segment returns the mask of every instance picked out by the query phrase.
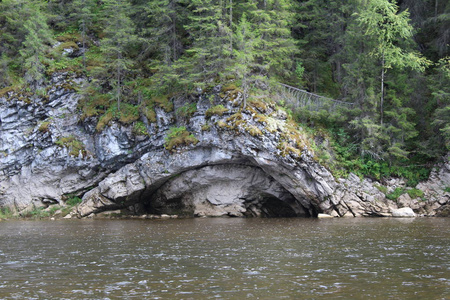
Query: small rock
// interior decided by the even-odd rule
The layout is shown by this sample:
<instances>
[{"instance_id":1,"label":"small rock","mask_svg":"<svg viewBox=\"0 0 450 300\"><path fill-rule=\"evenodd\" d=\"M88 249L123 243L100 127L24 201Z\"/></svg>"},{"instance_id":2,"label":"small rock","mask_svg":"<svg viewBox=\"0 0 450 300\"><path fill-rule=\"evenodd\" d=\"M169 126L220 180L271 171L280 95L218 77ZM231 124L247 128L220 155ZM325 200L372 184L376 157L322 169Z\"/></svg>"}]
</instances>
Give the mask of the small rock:
<instances>
[{"instance_id":1,"label":"small rock","mask_svg":"<svg viewBox=\"0 0 450 300\"><path fill-rule=\"evenodd\" d=\"M166 214L162 214L161 217L162 219L166 219L170 218L170 216Z\"/></svg>"},{"instance_id":2,"label":"small rock","mask_svg":"<svg viewBox=\"0 0 450 300\"><path fill-rule=\"evenodd\" d=\"M72 217L72 215L71 214L67 214L64 218L65 219L71 219Z\"/></svg>"},{"instance_id":3,"label":"small rock","mask_svg":"<svg viewBox=\"0 0 450 300\"><path fill-rule=\"evenodd\" d=\"M416 215L412 209L408 207L402 207L404 208L397 209L393 209L391 212L393 217L416 217Z\"/></svg>"},{"instance_id":4,"label":"small rock","mask_svg":"<svg viewBox=\"0 0 450 300\"><path fill-rule=\"evenodd\" d=\"M320 219L321 218L334 218L334 217L328 214L319 213L317 217Z\"/></svg>"}]
</instances>

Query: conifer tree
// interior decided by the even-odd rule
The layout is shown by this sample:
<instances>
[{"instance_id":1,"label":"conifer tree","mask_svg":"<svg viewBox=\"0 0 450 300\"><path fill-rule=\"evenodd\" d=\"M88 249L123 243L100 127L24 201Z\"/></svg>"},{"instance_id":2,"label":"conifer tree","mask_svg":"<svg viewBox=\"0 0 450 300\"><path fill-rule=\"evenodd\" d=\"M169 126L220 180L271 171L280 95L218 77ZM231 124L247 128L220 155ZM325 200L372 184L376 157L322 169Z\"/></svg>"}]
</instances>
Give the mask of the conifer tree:
<instances>
[{"instance_id":1,"label":"conifer tree","mask_svg":"<svg viewBox=\"0 0 450 300\"><path fill-rule=\"evenodd\" d=\"M236 26L234 43L236 48L233 50L234 64L230 67L236 78L241 81L241 86L243 90L244 103L243 108L247 107L246 106L246 102L249 89L252 82L251 78L252 74L252 66L254 61L255 51L255 35L251 28L251 24L248 22L246 14L244 13L241 18L237 26Z\"/></svg>"},{"instance_id":2,"label":"conifer tree","mask_svg":"<svg viewBox=\"0 0 450 300\"><path fill-rule=\"evenodd\" d=\"M44 63L45 59L44 55L49 51L52 40L52 34L46 22L46 18L42 10L42 6L40 1L32 1L27 4L26 9L33 12L23 25L26 33L25 38L22 44L22 48L19 52L23 60L24 77L26 82L32 86L37 87L43 83L45 67Z\"/></svg>"},{"instance_id":3,"label":"conifer tree","mask_svg":"<svg viewBox=\"0 0 450 300\"><path fill-rule=\"evenodd\" d=\"M424 71L429 62L418 53L414 51L406 51L398 44L405 40L411 39L413 35L413 29L410 23L408 11L398 12L398 6L394 3L388 0L369 0L367 4L359 14L358 21L365 32L365 36L373 39L374 45L370 53L372 55L379 60L381 65L380 76L381 80L380 87L380 123L383 124L385 88L385 79L386 71L394 67L398 67L402 68L407 67L420 71Z\"/></svg>"},{"instance_id":4,"label":"conifer tree","mask_svg":"<svg viewBox=\"0 0 450 300\"><path fill-rule=\"evenodd\" d=\"M188 80L196 85L201 87L211 80L222 77L228 63L230 63L231 51L228 46L232 33L229 27L228 17L225 10L226 6L223 0L191 0L190 5L191 13L189 17L189 22L185 27L190 36L192 42L192 46L186 50L186 55L182 62L178 67L184 69Z\"/></svg>"},{"instance_id":5,"label":"conifer tree","mask_svg":"<svg viewBox=\"0 0 450 300\"><path fill-rule=\"evenodd\" d=\"M72 3L73 10L71 16L75 18L81 32L82 42L83 67L86 68L86 50L87 36L89 32L89 28L92 24L92 21L94 17L94 13L92 11L95 4L93 0L74 0Z\"/></svg>"},{"instance_id":6,"label":"conifer tree","mask_svg":"<svg viewBox=\"0 0 450 300\"><path fill-rule=\"evenodd\" d=\"M440 139L440 144L444 144L447 150L450 151L450 83L450 56L440 60L438 66L436 74L430 79L430 83L432 87L433 92L432 93L433 100L436 102L437 108L434 113L432 125L437 129L437 132L441 138Z\"/></svg>"},{"instance_id":7,"label":"conifer tree","mask_svg":"<svg viewBox=\"0 0 450 300\"><path fill-rule=\"evenodd\" d=\"M122 91L124 84L130 72L133 61L129 58L129 49L136 40L134 24L129 17L130 5L127 0L105 0L104 16L106 25L104 30L105 36L101 41L100 49L105 56L106 64L101 70L98 70L97 75L101 75L101 81L107 82L113 87L118 109L120 111L120 104L122 97Z\"/></svg>"},{"instance_id":8,"label":"conifer tree","mask_svg":"<svg viewBox=\"0 0 450 300\"><path fill-rule=\"evenodd\" d=\"M178 59L179 59L183 50L182 40L182 24L185 20L185 14L184 9L181 5L182 0L155 0L149 2L145 8L147 12L149 21L148 36L148 43L154 50L157 54L157 59L167 66L169 66Z\"/></svg>"},{"instance_id":9,"label":"conifer tree","mask_svg":"<svg viewBox=\"0 0 450 300\"><path fill-rule=\"evenodd\" d=\"M289 0L251 0L246 4L249 16L249 20L253 25L253 29L259 37L258 41L255 45L255 59L254 70L261 79L267 79L272 78L278 80L292 76L295 68L293 64L294 58L296 51L295 42L291 35L291 28L293 20L293 3Z\"/></svg>"}]
</instances>

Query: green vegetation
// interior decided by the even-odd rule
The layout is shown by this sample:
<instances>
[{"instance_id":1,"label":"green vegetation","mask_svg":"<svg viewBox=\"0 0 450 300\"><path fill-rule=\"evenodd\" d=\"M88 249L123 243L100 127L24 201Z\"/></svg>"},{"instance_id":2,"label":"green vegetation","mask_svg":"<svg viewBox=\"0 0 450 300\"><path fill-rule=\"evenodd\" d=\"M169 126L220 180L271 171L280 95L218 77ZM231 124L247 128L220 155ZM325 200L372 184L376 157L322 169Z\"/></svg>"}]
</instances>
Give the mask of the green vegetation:
<instances>
[{"instance_id":1,"label":"green vegetation","mask_svg":"<svg viewBox=\"0 0 450 300\"><path fill-rule=\"evenodd\" d=\"M185 105L177 109L177 115L183 118L188 119L193 116L193 115L197 110L197 104L195 103L186 103Z\"/></svg>"},{"instance_id":2,"label":"green vegetation","mask_svg":"<svg viewBox=\"0 0 450 300\"><path fill-rule=\"evenodd\" d=\"M62 137L60 138L55 142L58 146L67 148L69 151L69 155L76 157L81 153L82 156L86 156L87 152L84 144L73 136L69 136L67 137Z\"/></svg>"},{"instance_id":3,"label":"green vegetation","mask_svg":"<svg viewBox=\"0 0 450 300\"><path fill-rule=\"evenodd\" d=\"M140 121L134 123L133 129L133 133L137 135L148 135L148 132L146 127L144 123Z\"/></svg>"},{"instance_id":4,"label":"green vegetation","mask_svg":"<svg viewBox=\"0 0 450 300\"><path fill-rule=\"evenodd\" d=\"M408 195L413 199L418 198L422 198L424 194L424 192L423 191L419 189L414 188L412 189L407 190Z\"/></svg>"},{"instance_id":5,"label":"green vegetation","mask_svg":"<svg viewBox=\"0 0 450 300\"><path fill-rule=\"evenodd\" d=\"M65 204L72 207L77 205L81 203L82 201L82 199L76 196L71 196L66 200Z\"/></svg>"},{"instance_id":6,"label":"green vegetation","mask_svg":"<svg viewBox=\"0 0 450 300\"><path fill-rule=\"evenodd\" d=\"M11 208L6 207L2 207L1 209L0 207L0 219L9 219L13 217L13 212L9 209Z\"/></svg>"},{"instance_id":7,"label":"green vegetation","mask_svg":"<svg viewBox=\"0 0 450 300\"><path fill-rule=\"evenodd\" d=\"M205 113L206 117L210 118L211 117L214 115L222 116L224 113L228 111L229 110L222 105L217 105L208 109Z\"/></svg>"},{"instance_id":8,"label":"green vegetation","mask_svg":"<svg viewBox=\"0 0 450 300\"><path fill-rule=\"evenodd\" d=\"M193 144L197 144L198 143L198 139L192 134L183 126L181 127L172 127L165 140L165 148L170 151L171 151L178 147L185 145Z\"/></svg>"},{"instance_id":9,"label":"green vegetation","mask_svg":"<svg viewBox=\"0 0 450 300\"><path fill-rule=\"evenodd\" d=\"M430 167L450 148L450 50L449 44L450 6L447 1L350 0L346 1L326 0L238 0L230 1L208 0L103 0L70 0L61 5L59 1L2 0L0 4L0 96L7 96L12 90L21 94L8 100L30 103L36 90L46 85L56 71L88 77L83 87L68 83L67 89L76 89L84 98L78 103L83 118L97 121L97 131L101 131L113 121L132 126L135 134L144 135L146 130L140 120L157 123L155 110L174 111L173 100L183 96L188 100L175 112L179 117L189 119L197 110L189 96L196 94L210 95L213 87L222 85L221 96L228 99L233 106L248 110L260 124L256 127L245 127L245 121L236 116L226 121L217 121L217 127L245 131L259 137L261 125L271 132L278 130L266 113L275 94L279 82L303 88L308 91L352 103L348 108L339 110L328 103L319 110L289 107L296 125L287 128L279 145L280 154L298 156L305 145L315 149L317 160L324 164L337 176L344 176L350 172L379 180L386 177L404 177L412 187L428 176ZM70 148L73 156L84 150L82 143L67 139L58 141L59 145ZM323 137L329 142L317 145L302 136L310 127L308 136ZM207 111L207 117L226 113L224 106L214 106ZM39 131L48 132L50 123L44 121L39 126Z\"/></svg>"},{"instance_id":10,"label":"green vegetation","mask_svg":"<svg viewBox=\"0 0 450 300\"><path fill-rule=\"evenodd\" d=\"M49 131L49 125L52 123L49 121L44 121L46 122L42 122L39 126L38 129L39 131L44 133Z\"/></svg>"},{"instance_id":11,"label":"green vegetation","mask_svg":"<svg viewBox=\"0 0 450 300\"><path fill-rule=\"evenodd\" d=\"M444 190L444 192L450 193L450 187L445 187Z\"/></svg>"},{"instance_id":12,"label":"green vegetation","mask_svg":"<svg viewBox=\"0 0 450 300\"><path fill-rule=\"evenodd\" d=\"M387 198L391 200L396 201L398 198L399 197L407 191L403 188L401 188L397 187L393 192L386 195L386 199Z\"/></svg>"}]
</instances>

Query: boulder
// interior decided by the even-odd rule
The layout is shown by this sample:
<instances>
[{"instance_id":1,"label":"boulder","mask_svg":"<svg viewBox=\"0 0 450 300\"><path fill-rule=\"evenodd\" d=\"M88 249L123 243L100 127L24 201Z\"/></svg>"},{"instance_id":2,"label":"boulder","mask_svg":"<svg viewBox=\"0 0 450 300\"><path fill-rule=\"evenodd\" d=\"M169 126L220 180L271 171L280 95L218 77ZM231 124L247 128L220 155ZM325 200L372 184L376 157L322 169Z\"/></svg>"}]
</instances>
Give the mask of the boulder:
<instances>
[{"instance_id":1,"label":"boulder","mask_svg":"<svg viewBox=\"0 0 450 300\"><path fill-rule=\"evenodd\" d=\"M404 208L394 209L391 212L391 213L393 217L406 217L404 218L416 217L416 215L412 209L408 207L402 207Z\"/></svg>"}]
</instances>

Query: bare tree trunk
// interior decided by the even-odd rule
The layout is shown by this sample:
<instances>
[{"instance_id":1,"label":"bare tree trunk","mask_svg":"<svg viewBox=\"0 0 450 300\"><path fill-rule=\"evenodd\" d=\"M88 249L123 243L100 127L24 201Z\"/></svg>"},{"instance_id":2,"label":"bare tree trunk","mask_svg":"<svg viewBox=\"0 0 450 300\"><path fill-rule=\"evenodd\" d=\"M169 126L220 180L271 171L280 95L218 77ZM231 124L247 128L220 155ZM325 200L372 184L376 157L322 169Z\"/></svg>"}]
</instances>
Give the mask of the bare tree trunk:
<instances>
[{"instance_id":1,"label":"bare tree trunk","mask_svg":"<svg viewBox=\"0 0 450 300\"><path fill-rule=\"evenodd\" d=\"M382 65L381 76L381 91L380 108L380 115L381 125L383 125L383 113L384 95L384 81L385 71L384 67L385 63L384 58L384 53L382 56L382 62L381 60Z\"/></svg>"},{"instance_id":2,"label":"bare tree trunk","mask_svg":"<svg viewBox=\"0 0 450 300\"><path fill-rule=\"evenodd\" d=\"M438 6L438 0L435 0L435 7L434 20L435 24L437 21Z\"/></svg>"},{"instance_id":3,"label":"bare tree trunk","mask_svg":"<svg viewBox=\"0 0 450 300\"><path fill-rule=\"evenodd\" d=\"M229 27L231 32L233 32L232 23L233 25L233 14L232 16L233 10L233 2L234 1L230 0L230 4L229 21ZM233 36L234 35L230 34L230 50L232 53L233 47L233 42L232 40Z\"/></svg>"},{"instance_id":4,"label":"bare tree trunk","mask_svg":"<svg viewBox=\"0 0 450 300\"><path fill-rule=\"evenodd\" d=\"M82 35L83 53L83 66L84 72L86 69L86 58L85 54L86 48L86 21L83 15L82 26ZM83 8L84 10L85 0L83 0Z\"/></svg>"}]
</instances>

